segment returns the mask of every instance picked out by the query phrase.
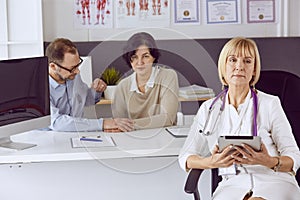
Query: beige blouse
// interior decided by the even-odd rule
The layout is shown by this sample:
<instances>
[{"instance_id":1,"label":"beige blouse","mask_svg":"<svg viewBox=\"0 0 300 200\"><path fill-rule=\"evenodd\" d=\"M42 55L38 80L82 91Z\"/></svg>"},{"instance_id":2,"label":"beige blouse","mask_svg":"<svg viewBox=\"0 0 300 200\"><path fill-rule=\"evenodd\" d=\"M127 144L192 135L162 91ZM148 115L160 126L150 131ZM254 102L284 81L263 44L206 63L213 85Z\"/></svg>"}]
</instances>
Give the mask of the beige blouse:
<instances>
[{"instance_id":1,"label":"beige blouse","mask_svg":"<svg viewBox=\"0 0 300 200\"><path fill-rule=\"evenodd\" d=\"M154 87L147 87L147 91L143 94L139 93L132 89L132 80L135 73L124 79L118 84L115 93L114 102L112 107L113 117L124 117L129 118L134 120L135 124L135 129L140 129L155 128L174 125L176 124L176 115L178 108L178 92L179 88L177 75L175 71L171 69L164 68L160 66L156 66L152 71L156 72L154 77L154 84L146 84Z\"/></svg>"}]
</instances>

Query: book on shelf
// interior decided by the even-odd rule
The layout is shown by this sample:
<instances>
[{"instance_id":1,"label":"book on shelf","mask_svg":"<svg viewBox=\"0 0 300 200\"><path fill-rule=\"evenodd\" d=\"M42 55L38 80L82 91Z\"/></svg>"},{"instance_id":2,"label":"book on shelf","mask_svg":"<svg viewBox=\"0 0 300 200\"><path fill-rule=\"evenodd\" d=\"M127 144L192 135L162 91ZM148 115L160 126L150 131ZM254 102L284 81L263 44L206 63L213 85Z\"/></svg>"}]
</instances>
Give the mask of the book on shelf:
<instances>
[{"instance_id":1,"label":"book on shelf","mask_svg":"<svg viewBox=\"0 0 300 200\"><path fill-rule=\"evenodd\" d=\"M193 85L182 87L179 88L179 97L181 97L187 99L192 99L207 98L211 98L215 96L213 89L207 87L196 85L195 84Z\"/></svg>"},{"instance_id":2,"label":"book on shelf","mask_svg":"<svg viewBox=\"0 0 300 200\"><path fill-rule=\"evenodd\" d=\"M182 87L179 88L179 93L184 94L199 94L208 93L212 93L213 91L212 89L207 87L201 86L194 84L193 85Z\"/></svg>"},{"instance_id":3,"label":"book on shelf","mask_svg":"<svg viewBox=\"0 0 300 200\"><path fill-rule=\"evenodd\" d=\"M186 99L192 100L193 99L209 99L215 97L215 94L213 93L206 93L208 94L203 94L189 95L179 94L179 97Z\"/></svg>"}]
</instances>

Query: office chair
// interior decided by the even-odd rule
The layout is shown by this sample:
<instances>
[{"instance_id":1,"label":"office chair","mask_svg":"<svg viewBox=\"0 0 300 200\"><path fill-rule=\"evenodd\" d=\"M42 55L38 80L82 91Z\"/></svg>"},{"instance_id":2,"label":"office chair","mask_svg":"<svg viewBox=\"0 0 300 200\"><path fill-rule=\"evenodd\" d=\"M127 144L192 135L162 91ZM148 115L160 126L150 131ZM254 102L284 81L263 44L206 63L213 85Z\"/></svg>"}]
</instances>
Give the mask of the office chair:
<instances>
[{"instance_id":1,"label":"office chair","mask_svg":"<svg viewBox=\"0 0 300 200\"><path fill-rule=\"evenodd\" d=\"M275 95L279 97L284 110L290 123L292 127L295 138L299 147L300 145L300 108L299 104L300 100L300 77L294 74L285 71L275 70L271 70L269 71L261 71L260 81L256 85L257 89L267 93ZM200 200L200 195L198 189L198 181L204 169L192 169L189 174L186 181L184 189L186 193L193 194L195 200ZM217 173L217 169L211 169L211 181L212 179L211 188L212 194L221 180L221 178ZM300 172L296 176L296 180L300 186Z\"/></svg>"}]
</instances>

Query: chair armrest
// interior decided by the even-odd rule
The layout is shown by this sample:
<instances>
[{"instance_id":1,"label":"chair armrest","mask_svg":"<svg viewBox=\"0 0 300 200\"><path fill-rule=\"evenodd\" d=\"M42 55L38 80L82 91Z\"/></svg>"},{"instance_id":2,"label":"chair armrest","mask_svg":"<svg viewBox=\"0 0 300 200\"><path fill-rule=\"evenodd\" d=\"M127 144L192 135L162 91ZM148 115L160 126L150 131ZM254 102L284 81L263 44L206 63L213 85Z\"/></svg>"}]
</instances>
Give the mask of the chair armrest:
<instances>
[{"instance_id":1,"label":"chair armrest","mask_svg":"<svg viewBox=\"0 0 300 200\"><path fill-rule=\"evenodd\" d=\"M189 174L186 181L184 191L187 193L192 194L196 192L198 193L198 181L200 176L204 170L202 169L192 169Z\"/></svg>"}]
</instances>

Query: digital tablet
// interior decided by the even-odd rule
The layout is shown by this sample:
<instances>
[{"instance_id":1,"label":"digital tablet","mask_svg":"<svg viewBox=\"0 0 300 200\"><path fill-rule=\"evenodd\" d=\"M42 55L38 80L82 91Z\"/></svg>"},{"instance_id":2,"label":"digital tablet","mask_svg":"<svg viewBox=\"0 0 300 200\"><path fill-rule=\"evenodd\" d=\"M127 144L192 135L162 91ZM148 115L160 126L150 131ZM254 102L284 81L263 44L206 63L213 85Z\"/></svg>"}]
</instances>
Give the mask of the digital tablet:
<instances>
[{"instance_id":1,"label":"digital tablet","mask_svg":"<svg viewBox=\"0 0 300 200\"><path fill-rule=\"evenodd\" d=\"M225 148L230 145L237 146L241 146L242 144L246 144L250 146L256 151L260 151L261 147L261 138L258 136L221 136L218 138L218 142L219 150L221 153L224 149Z\"/></svg>"}]
</instances>

